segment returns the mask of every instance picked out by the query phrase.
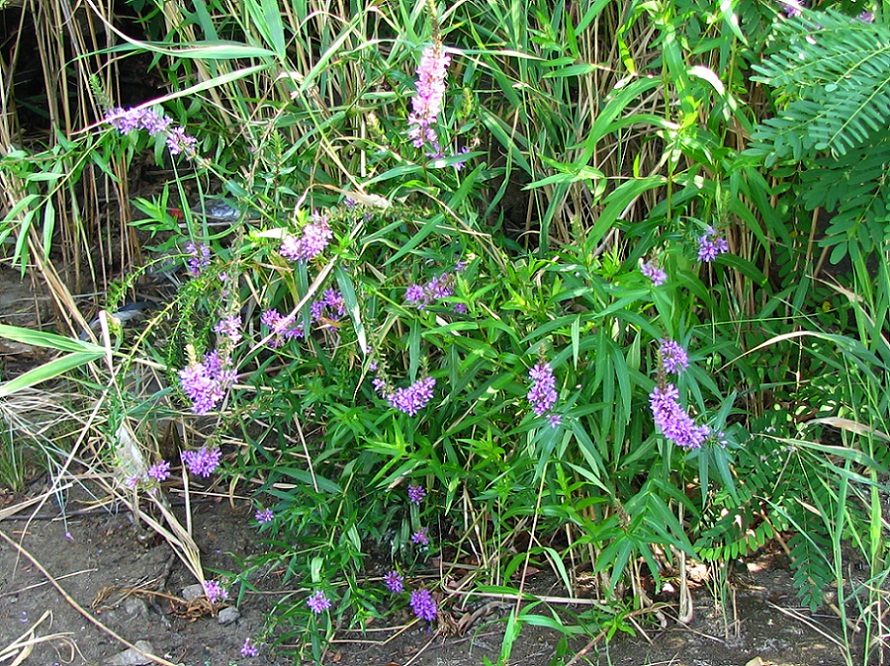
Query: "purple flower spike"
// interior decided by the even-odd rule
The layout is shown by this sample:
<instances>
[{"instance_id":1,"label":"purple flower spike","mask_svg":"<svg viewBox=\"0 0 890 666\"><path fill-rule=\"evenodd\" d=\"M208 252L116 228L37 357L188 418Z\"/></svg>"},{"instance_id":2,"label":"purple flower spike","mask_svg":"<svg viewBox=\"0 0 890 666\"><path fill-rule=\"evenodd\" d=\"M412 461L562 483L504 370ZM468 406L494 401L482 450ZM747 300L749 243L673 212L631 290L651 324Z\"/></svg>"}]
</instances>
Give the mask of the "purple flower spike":
<instances>
[{"instance_id":1,"label":"purple flower spike","mask_svg":"<svg viewBox=\"0 0 890 666\"><path fill-rule=\"evenodd\" d=\"M257 510L255 514L255 518L259 524L265 524L270 522L274 519L274 515L271 509L266 508L266 509Z\"/></svg>"},{"instance_id":2,"label":"purple flower spike","mask_svg":"<svg viewBox=\"0 0 890 666\"><path fill-rule=\"evenodd\" d=\"M321 590L316 590L307 600L307 604L314 614L319 614L328 609L331 608L331 602L327 599L325 595Z\"/></svg>"},{"instance_id":3,"label":"purple flower spike","mask_svg":"<svg viewBox=\"0 0 890 666\"><path fill-rule=\"evenodd\" d=\"M679 392L673 384L667 384L663 387L656 387L650 395L650 405L656 426L660 429L666 438L682 448L691 449L699 448L711 435L710 427L704 426L698 426L679 403Z\"/></svg>"},{"instance_id":4,"label":"purple flower spike","mask_svg":"<svg viewBox=\"0 0 890 666\"><path fill-rule=\"evenodd\" d=\"M431 622L436 619L438 611L436 603L429 591L423 589L412 591L410 602L413 612L419 619Z\"/></svg>"},{"instance_id":5,"label":"purple flower spike","mask_svg":"<svg viewBox=\"0 0 890 666\"><path fill-rule=\"evenodd\" d=\"M418 506L426 496L426 490L422 486L414 485L409 485L407 492L410 502Z\"/></svg>"},{"instance_id":6,"label":"purple flower spike","mask_svg":"<svg viewBox=\"0 0 890 666\"><path fill-rule=\"evenodd\" d=\"M670 340L664 339L660 341L659 355L661 362L661 366L665 372L678 375L688 368L689 365L687 352L677 342Z\"/></svg>"},{"instance_id":7,"label":"purple flower spike","mask_svg":"<svg viewBox=\"0 0 890 666\"><path fill-rule=\"evenodd\" d=\"M424 527L419 530L413 533L411 537L412 542L416 545L427 546L429 545L430 541L427 529L428 528Z\"/></svg>"},{"instance_id":8,"label":"purple flower spike","mask_svg":"<svg viewBox=\"0 0 890 666\"><path fill-rule=\"evenodd\" d=\"M211 262L211 250L206 244L196 244L190 241L185 248L185 252L190 257L187 262L189 275L196 276L201 274L205 268L209 266Z\"/></svg>"},{"instance_id":9,"label":"purple flower spike","mask_svg":"<svg viewBox=\"0 0 890 666\"><path fill-rule=\"evenodd\" d=\"M451 59L449 55L445 53L443 44L437 40L423 51L420 64L417 69L416 94L412 99L412 112L408 117L409 128L408 135L415 147L422 148L426 142L434 147L434 152L439 152L438 139L433 126L442 108L442 103L446 89L445 81L447 69Z\"/></svg>"},{"instance_id":10,"label":"purple flower spike","mask_svg":"<svg viewBox=\"0 0 890 666\"><path fill-rule=\"evenodd\" d=\"M170 475L170 463L167 461L160 461L148 469L148 476L153 479L159 482L165 481Z\"/></svg>"},{"instance_id":11,"label":"purple flower spike","mask_svg":"<svg viewBox=\"0 0 890 666\"><path fill-rule=\"evenodd\" d=\"M397 409L411 416L415 416L432 398L436 380L431 377L426 377L417 381L408 387L398 389L394 392L387 393L386 385L382 380L373 382L375 387L393 408Z\"/></svg>"},{"instance_id":12,"label":"purple flower spike","mask_svg":"<svg viewBox=\"0 0 890 666\"><path fill-rule=\"evenodd\" d=\"M387 573L384 577L384 582L386 586L392 593L397 594L404 591L404 577L394 570Z\"/></svg>"},{"instance_id":13,"label":"purple flower spike","mask_svg":"<svg viewBox=\"0 0 890 666\"><path fill-rule=\"evenodd\" d=\"M221 319L213 328L214 332L227 338L235 345L242 339L241 327L242 323L240 315L235 314Z\"/></svg>"},{"instance_id":14,"label":"purple flower spike","mask_svg":"<svg viewBox=\"0 0 890 666\"><path fill-rule=\"evenodd\" d=\"M723 238L716 236L716 229L712 226L708 226L705 234L698 238L698 260L704 263L711 263L718 255L729 252L729 247L727 241Z\"/></svg>"},{"instance_id":15,"label":"purple flower spike","mask_svg":"<svg viewBox=\"0 0 890 666\"><path fill-rule=\"evenodd\" d=\"M640 272L651 280L652 284L657 287L663 285L667 280L667 275L665 271L656 265L650 262L645 262L640 265Z\"/></svg>"},{"instance_id":16,"label":"purple flower spike","mask_svg":"<svg viewBox=\"0 0 890 666\"><path fill-rule=\"evenodd\" d=\"M544 416L550 411L556 402L558 397L555 387L555 379L552 368L549 363L537 363L529 372L529 377L532 381L532 385L528 391L527 398L536 416Z\"/></svg>"},{"instance_id":17,"label":"purple flower spike","mask_svg":"<svg viewBox=\"0 0 890 666\"><path fill-rule=\"evenodd\" d=\"M333 233L329 226L329 221L327 216L316 212L312 214L311 221L303 228L301 237L289 236L284 238L278 252L288 260L305 263L317 256L326 248L333 236Z\"/></svg>"},{"instance_id":18,"label":"purple flower spike","mask_svg":"<svg viewBox=\"0 0 890 666\"><path fill-rule=\"evenodd\" d=\"M191 474L205 478L209 477L218 467L221 456L221 452L218 448L210 449L203 447L198 451L186 451L181 454L182 460Z\"/></svg>"}]
</instances>

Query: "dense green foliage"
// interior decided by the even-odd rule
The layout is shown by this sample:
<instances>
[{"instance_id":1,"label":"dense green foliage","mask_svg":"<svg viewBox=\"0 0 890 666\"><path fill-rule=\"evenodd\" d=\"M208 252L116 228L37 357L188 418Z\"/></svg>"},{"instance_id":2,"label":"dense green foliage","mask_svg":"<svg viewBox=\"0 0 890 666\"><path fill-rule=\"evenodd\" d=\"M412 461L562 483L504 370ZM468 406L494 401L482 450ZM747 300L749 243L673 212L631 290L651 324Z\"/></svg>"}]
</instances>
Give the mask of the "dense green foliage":
<instances>
[{"instance_id":1,"label":"dense green foliage","mask_svg":"<svg viewBox=\"0 0 890 666\"><path fill-rule=\"evenodd\" d=\"M885 85L890 27L854 17L862 8L842 3L789 18L771 3L683 2L541 2L389 3L196 0L192 3L130 0L143 34L84 58L147 55L167 94L144 100L136 113L169 120L162 130L123 125L116 81L103 70L82 74L81 94L94 105L82 124L6 151L1 159L9 206L0 233L24 271L35 260L77 333L86 327L70 293L43 262L90 256L91 244L113 246L89 219L87 181L103 173L120 196L120 266L130 254L144 259L106 286L109 312L141 296L147 278L170 280L147 325L135 335L113 329L102 345L32 334L66 355L7 391L87 365L95 378L119 365L161 368L167 384L153 393L116 383L105 434L115 441L123 424L160 408L204 434L188 450L222 451L220 474L272 513L258 522L270 554L220 579L243 594L253 573L279 563L292 590L269 623L267 643L300 644L318 660L337 629L364 627L394 605L382 576L397 570L411 590L431 590L441 618L461 598L446 582L472 569L474 590L528 599L509 619L502 660L524 623L557 627L567 634L634 631L625 618L651 606L644 579L660 593L665 577L680 577L686 615L686 562L704 561L719 579L733 562L773 542L786 546L802 603L816 610L830 585L843 628L865 625L864 663L883 646L882 584L887 572L882 504L887 466L888 276L883 152L890 101ZM527 567L550 568L570 599L588 572L603 603L577 615L547 608L525 592ZM417 64L446 53L446 75L427 141L412 141L424 88ZM128 176L148 160L164 168L156 185L136 198ZM178 462L149 434L141 444L147 463ZM553 395L540 410L535 386L544 364L553 374ZM680 343L690 366L678 374L666 361L666 340ZM851 580L845 572L851 553L866 563L866 581ZM676 411L659 416L657 395L676 388ZM678 447L671 418L702 436ZM103 268L84 260L93 281L103 282ZM852 664L858 649L845 634L845 660ZM229 377L208 371L215 351ZM443 576L425 580L436 557ZM310 253L306 238L325 236ZM215 383L213 397L194 386Z\"/></svg>"}]
</instances>

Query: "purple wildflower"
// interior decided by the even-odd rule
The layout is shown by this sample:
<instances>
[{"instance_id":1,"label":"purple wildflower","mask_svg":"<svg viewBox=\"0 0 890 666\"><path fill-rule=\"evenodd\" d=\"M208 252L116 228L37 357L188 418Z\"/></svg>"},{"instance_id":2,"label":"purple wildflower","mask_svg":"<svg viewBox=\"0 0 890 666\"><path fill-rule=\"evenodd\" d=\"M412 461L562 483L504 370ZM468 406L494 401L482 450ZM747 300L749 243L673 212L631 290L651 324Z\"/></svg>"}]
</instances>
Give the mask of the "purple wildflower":
<instances>
[{"instance_id":1,"label":"purple wildflower","mask_svg":"<svg viewBox=\"0 0 890 666\"><path fill-rule=\"evenodd\" d=\"M205 478L209 477L218 467L221 457L221 452L219 448L209 449L206 446L197 451L184 451L181 455L182 460L191 474Z\"/></svg>"},{"instance_id":2,"label":"purple wildflower","mask_svg":"<svg viewBox=\"0 0 890 666\"><path fill-rule=\"evenodd\" d=\"M411 540L415 545L428 546L430 542L428 531L426 527L422 527L411 535Z\"/></svg>"},{"instance_id":3,"label":"purple wildflower","mask_svg":"<svg viewBox=\"0 0 890 666\"><path fill-rule=\"evenodd\" d=\"M204 244L197 245L193 242L189 242L186 246L185 251L189 258L187 262L188 272L193 276L198 276L211 262L210 258L211 254L210 248Z\"/></svg>"},{"instance_id":4,"label":"purple wildflower","mask_svg":"<svg viewBox=\"0 0 890 666\"><path fill-rule=\"evenodd\" d=\"M437 606L429 591L424 589L412 591L410 601L411 606L414 613L419 619L432 622L437 618Z\"/></svg>"},{"instance_id":5,"label":"purple wildflower","mask_svg":"<svg viewBox=\"0 0 890 666\"><path fill-rule=\"evenodd\" d=\"M323 298L313 301L310 307L311 318L313 322L322 320L324 318L331 320L340 320L346 313L345 301L340 291L333 289L327 289L324 293Z\"/></svg>"},{"instance_id":6,"label":"purple wildflower","mask_svg":"<svg viewBox=\"0 0 890 666\"><path fill-rule=\"evenodd\" d=\"M309 223L303 227L301 237L289 236L285 237L279 249L279 254L292 261L307 262L317 256L326 248L333 236L333 233L329 226L327 216L314 212Z\"/></svg>"},{"instance_id":7,"label":"purple wildflower","mask_svg":"<svg viewBox=\"0 0 890 666\"><path fill-rule=\"evenodd\" d=\"M423 285L417 284L412 284L406 289L405 298L405 302L415 307L419 310L423 310L429 305L439 300L450 297L454 294L454 279L453 275L443 273L433 278Z\"/></svg>"},{"instance_id":8,"label":"purple wildflower","mask_svg":"<svg viewBox=\"0 0 890 666\"><path fill-rule=\"evenodd\" d=\"M424 50L417 71L416 94L412 99L412 110L408 118L409 128L408 135L415 147L420 148L426 143L433 145L438 153L438 138L432 127L441 111L444 94L446 90L445 78L447 68L450 62L450 57L445 51L442 43L437 40Z\"/></svg>"},{"instance_id":9,"label":"purple wildflower","mask_svg":"<svg viewBox=\"0 0 890 666\"><path fill-rule=\"evenodd\" d=\"M874 13L866 11L859 14L857 18L861 21L867 23L873 23L875 19Z\"/></svg>"},{"instance_id":10,"label":"purple wildflower","mask_svg":"<svg viewBox=\"0 0 890 666\"><path fill-rule=\"evenodd\" d=\"M233 384L237 374L231 367L231 360L227 358L223 360L215 351L205 354L203 362L194 362L179 372L182 389L192 402L193 411L197 414L207 414L224 398L226 389Z\"/></svg>"},{"instance_id":11,"label":"purple wildflower","mask_svg":"<svg viewBox=\"0 0 890 666\"><path fill-rule=\"evenodd\" d=\"M269 342L269 346L273 348L279 347L287 340L304 337L304 329L302 324L295 324L295 315L290 315L286 316L282 315L275 309L271 309L262 313L261 318L261 322L267 326L274 337Z\"/></svg>"},{"instance_id":12,"label":"purple wildflower","mask_svg":"<svg viewBox=\"0 0 890 666\"><path fill-rule=\"evenodd\" d=\"M184 128L177 126L171 129L167 132L166 143L171 155L185 154L186 158L191 159L197 154L195 148L198 140L194 137L186 134Z\"/></svg>"},{"instance_id":13,"label":"purple wildflower","mask_svg":"<svg viewBox=\"0 0 890 666\"><path fill-rule=\"evenodd\" d=\"M259 651L258 646L254 643L250 637L247 637L244 642L240 650L241 655L245 657L254 657L258 656Z\"/></svg>"},{"instance_id":14,"label":"purple wildflower","mask_svg":"<svg viewBox=\"0 0 890 666\"><path fill-rule=\"evenodd\" d=\"M426 490L422 486L416 485L409 485L407 491L408 496L410 502L418 506L426 496Z\"/></svg>"},{"instance_id":15,"label":"purple wildflower","mask_svg":"<svg viewBox=\"0 0 890 666\"><path fill-rule=\"evenodd\" d=\"M667 280L667 275L665 271L653 263L649 262L645 262L640 265L640 272L651 280L652 284L657 287L663 285Z\"/></svg>"},{"instance_id":16,"label":"purple wildflower","mask_svg":"<svg viewBox=\"0 0 890 666\"><path fill-rule=\"evenodd\" d=\"M465 303L455 303L453 307L454 312L458 314L465 314L469 311Z\"/></svg>"},{"instance_id":17,"label":"purple wildflower","mask_svg":"<svg viewBox=\"0 0 890 666\"><path fill-rule=\"evenodd\" d=\"M413 305L417 305L418 309L422 309L425 296L425 294L423 286L419 284L411 284L406 290L405 297L405 301Z\"/></svg>"},{"instance_id":18,"label":"purple wildflower","mask_svg":"<svg viewBox=\"0 0 890 666\"><path fill-rule=\"evenodd\" d=\"M678 446L689 449L701 448L702 443L712 434L707 426L697 426L679 403L679 392L673 384L667 384L663 387L656 387L650 395L650 405L656 426L660 429L666 438Z\"/></svg>"},{"instance_id":19,"label":"purple wildflower","mask_svg":"<svg viewBox=\"0 0 890 666\"><path fill-rule=\"evenodd\" d=\"M129 134L135 131L144 130L153 135L164 133L172 122L168 116L160 114L152 108L132 108L125 110L117 106L106 114L105 119L122 134Z\"/></svg>"},{"instance_id":20,"label":"purple wildflower","mask_svg":"<svg viewBox=\"0 0 890 666\"><path fill-rule=\"evenodd\" d=\"M705 263L710 263L719 255L729 251L728 242L723 238L716 236L716 231L713 226L708 226L705 234L698 238L698 260Z\"/></svg>"},{"instance_id":21,"label":"purple wildflower","mask_svg":"<svg viewBox=\"0 0 890 666\"><path fill-rule=\"evenodd\" d=\"M376 378L372 383L393 408L397 409L411 416L415 416L433 397L433 390L436 383L435 379L428 376L415 382L408 387L400 388L391 393L387 392L385 381Z\"/></svg>"},{"instance_id":22,"label":"purple wildflower","mask_svg":"<svg viewBox=\"0 0 890 666\"><path fill-rule=\"evenodd\" d=\"M206 596L211 603L215 603L222 602L228 599L228 593L226 589L222 587L218 581L205 581L203 584L203 588Z\"/></svg>"},{"instance_id":23,"label":"purple wildflower","mask_svg":"<svg viewBox=\"0 0 890 666\"><path fill-rule=\"evenodd\" d=\"M663 339L660 342L659 355L661 366L665 372L673 374L681 374L689 365L687 352L676 342L671 340Z\"/></svg>"},{"instance_id":24,"label":"purple wildflower","mask_svg":"<svg viewBox=\"0 0 890 666\"><path fill-rule=\"evenodd\" d=\"M321 590L316 590L307 600L307 604L312 611L316 614L319 614L325 610L329 609L331 606L331 602L327 599L325 595Z\"/></svg>"},{"instance_id":25,"label":"purple wildflower","mask_svg":"<svg viewBox=\"0 0 890 666\"><path fill-rule=\"evenodd\" d=\"M552 368L549 363L538 363L529 371L529 377L532 381L532 385L528 391L527 398L531 406L534 413L538 416L542 416L549 412L556 402L558 395L555 389L555 378L553 374Z\"/></svg>"},{"instance_id":26,"label":"purple wildflower","mask_svg":"<svg viewBox=\"0 0 890 666\"><path fill-rule=\"evenodd\" d=\"M404 578L397 571L393 570L384 575L384 582L387 588L393 593L397 594L404 591Z\"/></svg>"},{"instance_id":27,"label":"purple wildflower","mask_svg":"<svg viewBox=\"0 0 890 666\"><path fill-rule=\"evenodd\" d=\"M243 337L241 331L242 322L240 315L236 314L223 318L215 325L213 329L215 333L227 337L233 344L237 344Z\"/></svg>"},{"instance_id":28,"label":"purple wildflower","mask_svg":"<svg viewBox=\"0 0 890 666\"><path fill-rule=\"evenodd\" d=\"M170 475L170 462L163 460L150 467L147 473L150 478L160 482L165 481Z\"/></svg>"},{"instance_id":29,"label":"purple wildflower","mask_svg":"<svg viewBox=\"0 0 890 666\"><path fill-rule=\"evenodd\" d=\"M562 415L555 413L550 413L547 417L549 423L551 427L555 429L561 426L562 420Z\"/></svg>"},{"instance_id":30,"label":"purple wildflower","mask_svg":"<svg viewBox=\"0 0 890 666\"><path fill-rule=\"evenodd\" d=\"M806 7L806 2L803 0L781 0L786 16L790 18L798 16L802 13L802 9Z\"/></svg>"},{"instance_id":31,"label":"purple wildflower","mask_svg":"<svg viewBox=\"0 0 890 666\"><path fill-rule=\"evenodd\" d=\"M265 524L270 522L274 519L274 515L272 510L268 508L256 510L255 517L256 521L261 524Z\"/></svg>"}]
</instances>

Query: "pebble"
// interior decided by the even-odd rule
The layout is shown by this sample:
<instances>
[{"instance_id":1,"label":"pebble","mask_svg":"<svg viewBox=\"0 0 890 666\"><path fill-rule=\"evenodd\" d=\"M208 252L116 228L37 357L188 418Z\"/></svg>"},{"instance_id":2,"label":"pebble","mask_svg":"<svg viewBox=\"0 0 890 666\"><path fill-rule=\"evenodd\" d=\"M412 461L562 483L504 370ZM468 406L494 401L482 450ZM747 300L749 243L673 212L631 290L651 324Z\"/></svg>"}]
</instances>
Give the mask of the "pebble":
<instances>
[{"instance_id":1,"label":"pebble","mask_svg":"<svg viewBox=\"0 0 890 666\"><path fill-rule=\"evenodd\" d=\"M141 666L152 663L152 660L148 658L131 648L129 648L108 659L105 663L109 666ZM140 650L145 653L154 654L154 647L147 641L137 641L134 645Z\"/></svg>"},{"instance_id":2,"label":"pebble","mask_svg":"<svg viewBox=\"0 0 890 666\"><path fill-rule=\"evenodd\" d=\"M203 586L200 584L193 584L185 587L181 592L181 597L187 602L200 597L205 594Z\"/></svg>"},{"instance_id":3,"label":"pebble","mask_svg":"<svg viewBox=\"0 0 890 666\"><path fill-rule=\"evenodd\" d=\"M220 610L218 614L218 623L221 625L227 625L236 622L240 617L240 613L236 607L232 606L228 606Z\"/></svg>"}]
</instances>

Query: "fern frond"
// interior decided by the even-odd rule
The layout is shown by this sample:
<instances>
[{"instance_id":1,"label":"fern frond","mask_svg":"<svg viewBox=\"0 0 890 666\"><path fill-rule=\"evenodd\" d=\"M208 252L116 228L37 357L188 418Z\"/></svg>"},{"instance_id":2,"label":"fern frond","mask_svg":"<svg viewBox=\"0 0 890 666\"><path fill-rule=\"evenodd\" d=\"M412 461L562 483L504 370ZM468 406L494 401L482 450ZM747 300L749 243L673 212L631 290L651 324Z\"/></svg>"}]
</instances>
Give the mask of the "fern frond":
<instances>
[{"instance_id":1,"label":"fern frond","mask_svg":"<svg viewBox=\"0 0 890 666\"><path fill-rule=\"evenodd\" d=\"M755 79L777 89L779 99L789 100L776 116L755 128L751 153L765 157L766 166L788 157L798 161L819 151L827 150L838 157L868 142L876 134L885 131L890 123L890 27L868 24L831 10L823 12L816 12L784 22L780 31L789 37L789 45L754 67L761 74Z\"/></svg>"}]
</instances>

